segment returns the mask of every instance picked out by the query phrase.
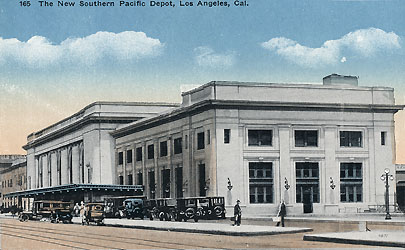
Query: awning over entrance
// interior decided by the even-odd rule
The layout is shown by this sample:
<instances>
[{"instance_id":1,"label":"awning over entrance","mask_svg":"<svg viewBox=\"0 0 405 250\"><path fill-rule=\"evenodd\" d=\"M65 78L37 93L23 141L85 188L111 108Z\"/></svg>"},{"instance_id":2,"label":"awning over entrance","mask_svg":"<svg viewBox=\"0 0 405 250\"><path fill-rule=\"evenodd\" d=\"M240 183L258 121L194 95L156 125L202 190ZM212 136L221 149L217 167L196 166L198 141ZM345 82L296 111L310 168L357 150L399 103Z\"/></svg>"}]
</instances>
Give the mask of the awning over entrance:
<instances>
[{"instance_id":1,"label":"awning over entrance","mask_svg":"<svg viewBox=\"0 0 405 250\"><path fill-rule=\"evenodd\" d=\"M63 185L52 187L42 188L23 191L20 191L4 194L4 197L10 198L17 197L27 197L27 198L36 196L41 195L41 196L45 195L58 194L67 194L73 192L90 192L115 193L123 193L138 194L142 194L143 190L143 186L139 185L110 185L88 184L66 184L68 185Z\"/></svg>"}]
</instances>

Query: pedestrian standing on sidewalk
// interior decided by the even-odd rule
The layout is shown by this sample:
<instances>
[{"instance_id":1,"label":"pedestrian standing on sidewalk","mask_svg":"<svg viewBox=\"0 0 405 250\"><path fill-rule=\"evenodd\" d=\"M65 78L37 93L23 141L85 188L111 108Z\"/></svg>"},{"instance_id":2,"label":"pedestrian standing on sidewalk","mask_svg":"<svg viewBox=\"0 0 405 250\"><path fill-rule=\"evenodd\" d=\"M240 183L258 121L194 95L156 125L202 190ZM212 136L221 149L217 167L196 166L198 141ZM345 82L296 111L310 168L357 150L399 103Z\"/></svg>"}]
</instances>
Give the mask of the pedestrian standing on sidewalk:
<instances>
[{"instance_id":1,"label":"pedestrian standing on sidewalk","mask_svg":"<svg viewBox=\"0 0 405 250\"><path fill-rule=\"evenodd\" d=\"M85 206L83 201L81 201L80 210L80 212L81 224L84 225L85 219Z\"/></svg>"},{"instance_id":2,"label":"pedestrian standing on sidewalk","mask_svg":"<svg viewBox=\"0 0 405 250\"><path fill-rule=\"evenodd\" d=\"M280 202L279 210L277 216L280 217L280 221L278 221L276 226L279 226L281 221L281 226L284 227L284 217L285 217L287 213L286 212L286 207L283 199L281 203Z\"/></svg>"},{"instance_id":3,"label":"pedestrian standing on sidewalk","mask_svg":"<svg viewBox=\"0 0 405 250\"><path fill-rule=\"evenodd\" d=\"M234 221L234 226L237 225L235 226L240 226L241 222L241 216L242 212L240 206L240 200L238 200L237 199L236 204L234 207L234 217L235 223Z\"/></svg>"}]
</instances>

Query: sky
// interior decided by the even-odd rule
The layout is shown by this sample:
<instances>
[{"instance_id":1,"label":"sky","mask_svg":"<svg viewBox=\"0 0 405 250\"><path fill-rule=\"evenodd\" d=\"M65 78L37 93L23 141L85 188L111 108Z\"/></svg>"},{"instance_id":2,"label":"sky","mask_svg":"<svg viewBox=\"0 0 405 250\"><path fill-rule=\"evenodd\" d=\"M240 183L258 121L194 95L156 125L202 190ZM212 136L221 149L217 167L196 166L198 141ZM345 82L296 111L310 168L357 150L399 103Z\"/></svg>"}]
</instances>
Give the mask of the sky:
<instances>
[{"instance_id":1,"label":"sky","mask_svg":"<svg viewBox=\"0 0 405 250\"><path fill-rule=\"evenodd\" d=\"M334 73L359 76L359 86L385 86L395 88L396 104L405 104L405 0L246 0L247 6L236 6L234 1L227 1L228 6L197 6L198 0L181 1L192 2L193 6L180 6L180 0L172 0L175 6L162 7L150 6L150 1L145 1L145 7L131 7L119 6L121 1L113 0L115 7L80 7L80 0L69 0L76 5L72 7L58 7L58 1L52 0L53 6L40 6L39 1L30 1L30 6L21 6L25 2L15 1L0 1L0 154L14 154L25 153L21 147L26 143L26 136L74 113L93 101L117 101L180 102L181 86L203 84L213 80L223 80L284 83L321 83L324 76ZM405 164L405 114L399 112L396 116L397 161Z\"/></svg>"}]
</instances>

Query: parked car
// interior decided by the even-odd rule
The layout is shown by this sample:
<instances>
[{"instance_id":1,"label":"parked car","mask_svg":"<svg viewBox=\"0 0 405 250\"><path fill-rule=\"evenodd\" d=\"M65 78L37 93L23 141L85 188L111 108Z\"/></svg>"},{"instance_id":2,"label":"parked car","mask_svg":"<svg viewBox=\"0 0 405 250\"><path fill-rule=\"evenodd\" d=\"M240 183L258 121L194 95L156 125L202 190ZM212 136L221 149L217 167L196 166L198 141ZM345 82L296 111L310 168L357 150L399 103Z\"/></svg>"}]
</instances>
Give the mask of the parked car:
<instances>
[{"instance_id":1,"label":"parked car","mask_svg":"<svg viewBox=\"0 0 405 250\"><path fill-rule=\"evenodd\" d=\"M156 199L156 205L154 209L153 210L153 214L155 218L157 218L162 221L164 220L169 221L171 221L172 218L174 218L174 213L176 205L176 199L168 198L164 198L160 199Z\"/></svg>"},{"instance_id":2,"label":"parked car","mask_svg":"<svg viewBox=\"0 0 405 250\"><path fill-rule=\"evenodd\" d=\"M206 219L220 219L220 218L224 219L226 214L225 206L224 197L221 197L217 196L215 197L203 197L198 199L199 203L199 206L201 206L203 210L202 218Z\"/></svg>"},{"instance_id":3,"label":"parked car","mask_svg":"<svg viewBox=\"0 0 405 250\"><path fill-rule=\"evenodd\" d=\"M118 197L110 197L105 199L105 208L106 206L105 217L108 218L123 218L127 217L126 212L124 201L127 199L145 199L145 197L143 196L120 196Z\"/></svg>"},{"instance_id":4,"label":"parked car","mask_svg":"<svg viewBox=\"0 0 405 250\"><path fill-rule=\"evenodd\" d=\"M92 202L94 203L89 203L85 204L85 216L84 220L88 225L90 222L94 222L98 225L100 225L104 224L105 212L105 204L102 202Z\"/></svg>"},{"instance_id":5,"label":"parked car","mask_svg":"<svg viewBox=\"0 0 405 250\"><path fill-rule=\"evenodd\" d=\"M137 198L131 198L133 199L128 199L124 200L125 212L125 214L128 219L132 218L133 219L137 217L143 220L146 213L143 204L143 199Z\"/></svg>"},{"instance_id":6,"label":"parked car","mask_svg":"<svg viewBox=\"0 0 405 250\"><path fill-rule=\"evenodd\" d=\"M147 217L151 220L153 220L154 217L158 217L156 215L157 211L156 206L156 200L154 199L148 199L143 201L143 205L146 217Z\"/></svg>"},{"instance_id":7,"label":"parked car","mask_svg":"<svg viewBox=\"0 0 405 250\"><path fill-rule=\"evenodd\" d=\"M49 200L42 200L40 201L33 201L32 211L24 211L20 212L19 217L20 221L26 221L30 219L41 219L45 218L50 220L51 222L55 222L57 223L62 221L64 223L68 222L70 223L72 222L73 202L69 202Z\"/></svg>"},{"instance_id":8,"label":"parked car","mask_svg":"<svg viewBox=\"0 0 405 250\"><path fill-rule=\"evenodd\" d=\"M198 198L194 197L190 197L192 198L179 198L176 200L176 204L174 214L174 219L177 221L182 221L182 220L186 221L190 219L194 219L195 222L198 222L202 214L202 209L198 204Z\"/></svg>"}]
</instances>

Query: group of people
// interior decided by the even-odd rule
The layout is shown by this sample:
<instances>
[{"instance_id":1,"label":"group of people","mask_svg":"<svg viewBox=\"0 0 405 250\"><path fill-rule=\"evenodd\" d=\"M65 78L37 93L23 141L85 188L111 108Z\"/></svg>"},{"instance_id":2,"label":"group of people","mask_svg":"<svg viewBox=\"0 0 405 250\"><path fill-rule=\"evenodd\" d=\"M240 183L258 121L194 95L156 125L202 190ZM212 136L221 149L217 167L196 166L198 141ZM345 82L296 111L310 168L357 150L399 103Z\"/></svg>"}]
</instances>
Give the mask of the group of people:
<instances>
[{"instance_id":1,"label":"group of people","mask_svg":"<svg viewBox=\"0 0 405 250\"><path fill-rule=\"evenodd\" d=\"M278 221L276 225L276 226L280 226L284 227L284 219L287 214L286 210L286 206L284 200L282 200L279 206L277 217L279 217ZM241 225L241 221L242 211L240 205L240 200L238 200L237 199L236 204L234 207L234 216L233 218L234 222L233 226L239 226Z\"/></svg>"},{"instance_id":2,"label":"group of people","mask_svg":"<svg viewBox=\"0 0 405 250\"><path fill-rule=\"evenodd\" d=\"M82 200L80 205L77 203L75 204L74 209L75 216L80 216L81 218L82 225L84 225L85 221L86 208L83 201Z\"/></svg>"}]
</instances>

